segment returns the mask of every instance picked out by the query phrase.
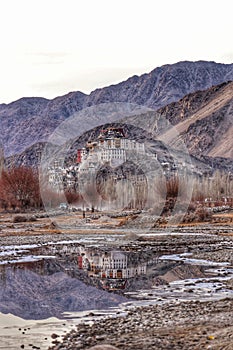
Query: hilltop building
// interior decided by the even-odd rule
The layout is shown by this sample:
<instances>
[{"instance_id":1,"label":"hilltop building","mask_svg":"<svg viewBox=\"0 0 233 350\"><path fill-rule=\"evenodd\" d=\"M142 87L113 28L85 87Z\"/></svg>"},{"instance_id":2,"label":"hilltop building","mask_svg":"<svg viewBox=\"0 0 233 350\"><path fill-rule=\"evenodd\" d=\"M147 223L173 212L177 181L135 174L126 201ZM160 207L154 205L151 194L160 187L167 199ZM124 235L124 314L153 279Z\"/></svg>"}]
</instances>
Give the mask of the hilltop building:
<instances>
[{"instance_id":1,"label":"hilltop building","mask_svg":"<svg viewBox=\"0 0 233 350\"><path fill-rule=\"evenodd\" d=\"M62 160L56 160L53 165L49 167L48 172L49 184L59 192L63 190L63 188L76 190L78 186L78 181L82 181L82 175L91 174L95 172L99 165L106 163L111 166L116 167L127 161L127 151L138 153L142 155L145 154L145 147L144 143L140 143L133 140L128 139L124 132L123 128L110 127L106 129L101 130L97 140L92 140L87 142L85 147L77 150L76 163L67 167L62 164ZM139 181L141 184L141 176Z\"/></svg>"},{"instance_id":2,"label":"hilltop building","mask_svg":"<svg viewBox=\"0 0 233 350\"><path fill-rule=\"evenodd\" d=\"M115 166L119 165L123 163L127 160L127 151L134 151L137 153L145 154L145 148L144 143L139 143L134 140L128 139L125 134L123 128L117 128L111 127L101 131L97 141L91 141L87 142L86 147L78 150L77 155L77 163L81 163L87 159L90 155L96 154L98 158L98 162L104 163L108 162L110 165Z\"/></svg>"}]
</instances>

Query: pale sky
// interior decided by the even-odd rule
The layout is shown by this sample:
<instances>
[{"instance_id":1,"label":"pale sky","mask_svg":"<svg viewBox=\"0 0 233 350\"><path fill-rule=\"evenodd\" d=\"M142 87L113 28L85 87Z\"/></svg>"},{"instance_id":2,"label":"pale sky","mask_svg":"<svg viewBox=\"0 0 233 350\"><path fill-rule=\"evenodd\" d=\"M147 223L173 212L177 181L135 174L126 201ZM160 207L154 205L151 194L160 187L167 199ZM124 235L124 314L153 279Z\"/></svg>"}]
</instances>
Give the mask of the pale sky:
<instances>
[{"instance_id":1,"label":"pale sky","mask_svg":"<svg viewBox=\"0 0 233 350\"><path fill-rule=\"evenodd\" d=\"M233 63L233 41L232 0L197 0L193 1L189 0L119 0L115 1L105 0L0 0L0 103L7 103L25 96L40 96L51 98L77 90L88 93L94 89L122 81L135 74L139 75L150 71L158 66L183 60L209 60L218 62Z\"/></svg>"}]
</instances>

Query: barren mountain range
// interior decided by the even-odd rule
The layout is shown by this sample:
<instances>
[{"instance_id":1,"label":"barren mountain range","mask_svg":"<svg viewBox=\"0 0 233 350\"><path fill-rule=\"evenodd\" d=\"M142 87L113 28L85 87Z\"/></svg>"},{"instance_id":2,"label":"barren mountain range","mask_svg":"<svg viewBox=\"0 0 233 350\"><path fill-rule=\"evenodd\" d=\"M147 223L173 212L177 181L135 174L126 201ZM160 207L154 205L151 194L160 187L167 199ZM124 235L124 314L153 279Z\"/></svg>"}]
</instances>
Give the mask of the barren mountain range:
<instances>
[{"instance_id":1,"label":"barren mountain range","mask_svg":"<svg viewBox=\"0 0 233 350\"><path fill-rule=\"evenodd\" d=\"M233 157L232 125L233 115L233 64L224 64L203 61L193 62L184 61L171 65L165 65L139 77L134 76L121 83L93 91L89 96L79 92L72 92L66 95L50 100L42 98L23 98L9 104L0 104L0 123L2 134L2 142L4 146L6 156L17 154L18 163L27 164L35 164L37 156L43 147L45 141L61 122L78 112L88 107L108 102L122 102L133 103L149 107L168 120L171 124L176 126L178 138L184 141L190 153L196 157L212 157L221 167L222 157L227 158L223 162L229 162ZM156 131L155 137L176 148L179 141L169 129ZM157 116L154 121L146 124L149 132L157 127ZM96 126L89 124L90 130ZM79 123L84 122L80 118ZM147 117L142 114L143 119Z\"/></svg>"},{"instance_id":2,"label":"barren mountain range","mask_svg":"<svg viewBox=\"0 0 233 350\"><path fill-rule=\"evenodd\" d=\"M183 139L190 153L198 157L203 156L233 158L233 82L227 82L203 91L199 91L188 95L179 101L171 104L157 111L164 115L176 128L180 138ZM158 138L162 140L166 140L170 139L170 144L176 147L177 143L177 139L174 134L168 130Z\"/></svg>"}]
</instances>

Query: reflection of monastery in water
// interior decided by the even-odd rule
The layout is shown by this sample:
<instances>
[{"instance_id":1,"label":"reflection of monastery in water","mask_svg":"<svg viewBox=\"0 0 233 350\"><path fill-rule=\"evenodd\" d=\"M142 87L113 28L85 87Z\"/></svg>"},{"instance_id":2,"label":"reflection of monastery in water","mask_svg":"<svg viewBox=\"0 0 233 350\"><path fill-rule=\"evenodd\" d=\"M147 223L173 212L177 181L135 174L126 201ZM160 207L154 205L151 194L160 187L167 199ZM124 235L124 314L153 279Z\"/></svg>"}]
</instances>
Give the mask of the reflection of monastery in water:
<instances>
[{"instance_id":1,"label":"reflection of monastery in water","mask_svg":"<svg viewBox=\"0 0 233 350\"><path fill-rule=\"evenodd\" d=\"M58 269L73 278L77 278L87 284L109 291L118 291L123 290L127 291L138 282L144 284L147 277L154 273L154 269L159 260L159 256L150 251L127 251L111 250L111 248L106 246L96 247L81 245L79 243L63 241L51 244L32 247L27 250L21 250L17 249L11 252L13 255L6 254L4 260L0 266L0 280L4 281L6 277L5 273L7 266L12 266L13 269L27 269L42 275L56 273Z\"/></svg>"},{"instance_id":2,"label":"reflection of monastery in water","mask_svg":"<svg viewBox=\"0 0 233 350\"><path fill-rule=\"evenodd\" d=\"M128 254L124 252L118 251L102 252L95 249L85 249L80 247L80 254L78 257L78 264L79 268L87 271L89 276L99 278L103 288L105 289L112 290L124 289L126 285L127 280L136 276L146 274L148 262L140 262Z\"/></svg>"},{"instance_id":3,"label":"reflection of monastery in water","mask_svg":"<svg viewBox=\"0 0 233 350\"><path fill-rule=\"evenodd\" d=\"M93 278L95 286L97 284L102 288L111 291L125 289L127 286L127 281L136 277L145 275L151 272L151 267L158 263L158 256L154 255L148 255L142 252L131 252L115 250L109 250L107 251L102 248L88 247L77 244L58 244L49 248L45 246L40 248L40 254L48 255L52 253L58 256L61 261L67 261L67 254L72 255L72 260L78 268L80 272L84 272L89 278ZM73 272L73 267L69 270Z\"/></svg>"}]
</instances>

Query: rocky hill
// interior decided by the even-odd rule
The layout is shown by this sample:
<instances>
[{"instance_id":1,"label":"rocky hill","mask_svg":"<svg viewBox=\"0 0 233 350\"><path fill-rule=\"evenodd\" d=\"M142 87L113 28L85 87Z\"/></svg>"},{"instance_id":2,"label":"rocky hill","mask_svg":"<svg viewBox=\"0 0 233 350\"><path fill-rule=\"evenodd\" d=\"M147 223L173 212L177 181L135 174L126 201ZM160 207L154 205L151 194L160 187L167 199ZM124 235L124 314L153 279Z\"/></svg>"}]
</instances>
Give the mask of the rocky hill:
<instances>
[{"instance_id":1,"label":"rocky hill","mask_svg":"<svg viewBox=\"0 0 233 350\"><path fill-rule=\"evenodd\" d=\"M188 169L192 169L193 173L209 173L213 167L222 169L223 162L213 163L201 160L189 154L186 149L175 150L166 143L156 139L153 134L146 129L146 125L150 125L152 120L158 115L154 112L148 113L138 115L121 120L121 122L112 123L108 123L104 125L105 128L110 127L122 127L127 135L128 138L144 143L147 154L156 156L158 162L157 165L161 168L163 163L170 164L170 167L180 164L185 163ZM46 164L53 165L53 160L58 159L64 159L67 166L74 164L77 158L77 149L84 147L89 140L93 141L97 139L103 126L101 125L85 132L81 136L62 145L57 146L53 144L46 144L46 142L37 143L26 149L24 152L7 158L6 163L7 167L9 167L13 164L17 166L23 165L24 166L34 167L40 165L41 154L43 159L42 166ZM125 162L123 171L130 171ZM138 125L140 122L143 127L142 129ZM230 164L226 164L227 171ZM131 123L127 123L128 119L130 119ZM141 123L142 118L145 123ZM131 171L133 171L133 167L131 167ZM119 166L119 171L122 171ZM50 164L51 159L52 160L52 164Z\"/></svg>"},{"instance_id":2,"label":"rocky hill","mask_svg":"<svg viewBox=\"0 0 233 350\"><path fill-rule=\"evenodd\" d=\"M52 100L48 100L43 98L23 98L9 104L4 104L0 105L0 127L2 134L2 139L5 149L5 154L8 156L16 153L20 153L37 142L45 141L48 137L59 124L75 113L87 107L102 103L111 102L123 102L139 104L152 108L156 110L172 102L177 101L189 93L209 88L214 85L233 80L233 64L224 64L203 61L193 62L184 61L175 64L162 66L155 69L150 73L139 76L134 76L123 82L93 91L90 95L86 95L80 92L72 92L64 96L58 97ZM90 129L95 126L90 125Z\"/></svg>"}]
</instances>

